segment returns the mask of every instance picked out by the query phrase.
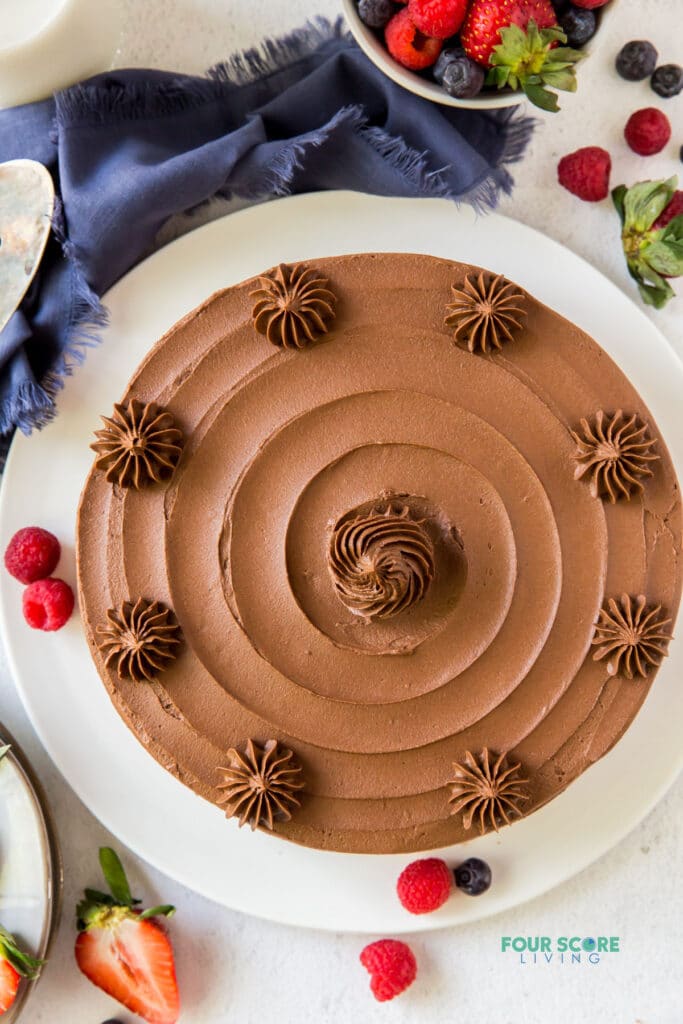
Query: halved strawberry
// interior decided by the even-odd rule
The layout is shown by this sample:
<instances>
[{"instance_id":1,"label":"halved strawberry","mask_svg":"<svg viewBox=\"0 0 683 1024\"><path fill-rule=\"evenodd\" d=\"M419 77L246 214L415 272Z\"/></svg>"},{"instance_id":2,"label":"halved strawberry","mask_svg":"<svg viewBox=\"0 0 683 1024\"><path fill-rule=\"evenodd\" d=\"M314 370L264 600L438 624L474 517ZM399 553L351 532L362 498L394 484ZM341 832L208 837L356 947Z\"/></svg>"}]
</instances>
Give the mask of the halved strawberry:
<instances>
[{"instance_id":1,"label":"halved strawberry","mask_svg":"<svg viewBox=\"0 0 683 1024\"><path fill-rule=\"evenodd\" d=\"M12 935L0 927L0 1015L5 1013L14 1004L22 977L33 981L40 972L43 962L26 954L19 946Z\"/></svg>"},{"instance_id":2,"label":"halved strawberry","mask_svg":"<svg viewBox=\"0 0 683 1024\"><path fill-rule=\"evenodd\" d=\"M4 1014L13 1004L16 998L17 993L21 978L20 974L15 969L6 959L0 962L0 1014Z\"/></svg>"},{"instance_id":3,"label":"halved strawberry","mask_svg":"<svg viewBox=\"0 0 683 1024\"><path fill-rule=\"evenodd\" d=\"M124 870L116 853L108 847L100 850L100 865L112 895L89 889L85 890L84 898L77 906L78 935L75 948L76 961L82 972L98 987L150 1024L175 1024L180 1011L179 998L172 947L164 928L155 918L172 915L176 909L168 904L143 911L138 908L140 901L132 898Z\"/></svg>"}]
</instances>

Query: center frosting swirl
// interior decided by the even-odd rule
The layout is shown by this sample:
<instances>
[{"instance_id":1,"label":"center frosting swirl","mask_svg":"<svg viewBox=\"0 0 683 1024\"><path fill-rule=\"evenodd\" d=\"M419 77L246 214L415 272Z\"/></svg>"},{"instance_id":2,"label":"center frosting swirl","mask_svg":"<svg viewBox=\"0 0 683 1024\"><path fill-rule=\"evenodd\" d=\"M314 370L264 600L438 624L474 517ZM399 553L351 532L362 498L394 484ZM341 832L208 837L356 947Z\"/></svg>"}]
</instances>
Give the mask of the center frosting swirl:
<instances>
[{"instance_id":1,"label":"center frosting swirl","mask_svg":"<svg viewBox=\"0 0 683 1024\"><path fill-rule=\"evenodd\" d=\"M411 519L408 505L397 510L390 504L384 508L379 507L355 517L343 517L333 531L328 552L328 565L338 597L351 612L369 619L387 619L409 609L424 597L435 574L434 546L423 522Z\"/></svg>"}]
</instances>

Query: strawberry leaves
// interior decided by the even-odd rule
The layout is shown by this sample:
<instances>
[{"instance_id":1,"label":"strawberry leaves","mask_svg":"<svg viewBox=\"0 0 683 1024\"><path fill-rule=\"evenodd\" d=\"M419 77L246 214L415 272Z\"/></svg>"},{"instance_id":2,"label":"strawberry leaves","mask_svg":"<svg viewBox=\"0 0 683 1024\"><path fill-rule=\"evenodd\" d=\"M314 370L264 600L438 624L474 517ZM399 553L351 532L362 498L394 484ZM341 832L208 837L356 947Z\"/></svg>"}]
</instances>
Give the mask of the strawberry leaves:
<instances>
[{"instance_id":1,"label":"strawberry leaves","mask_svg":"<svg viewBox=\"0 0 683 1024\"><path fill-rule=\"evenodd\" d=\"M77 906L77 926L79 931L86 931L93 927L102 927L119 922L127 917L135 917L140 920L144 920L159 916L171 917L175 911L175 907L168 905L159 905L141 912L136 909L142 901L132 897L126 874L120 859L112 848L100 848L99 859L103 874L109 888L110 894L95 889L85 888L84 897Z\"/></svg>"},{"instance_id":2,"label":"strawberry leaves","mask_svg":"<svg viewBox=\"0 0 683 1024\"><path fill-rule=\"evenodd\" d=\"M99 852L99 860L106 881L110 889L113 899L120 905L132 907L133 903L138 901L133 901L125 872L119 857L112 848L101 848Z\"/></svg>"},{"instance_id":3,"label":"strawberry leaves","mask_svg":"<svg viewBox=\"0 0 683 1024\"><path fill-rule=\"evenodd\" d=\"M566 34L557 26L541 29L532 18L525 30L514 24L500 30L501 43L494 48L490 61L492 66L487 75L486 84L495 86L499 89L508 87L514 90L522 89L533 104L549 112L556 112L559 108L556 94L547 87L572 92L576 90L575 63L585 56L584 52L556 44L567 42Z\"/></svg>"},{"instance_id":4,"label":"strawberry leaves","mask_svg":"<svg viewBox=\"0 0 683 1024\"><path fill-rule=\"evenodd\" d=\"M683 215L674 216L664 227L657 229L653 226L672 200L677 188L677 177L673 177L665 180L640 182L630 188L620 185L612 191L612 199L622 224L622 243L629 273L637 283L644 302L658 309L663 307L675 294L667 278L683 276Z\"/></svg>"},{"instance_id":5,"label":"strawberry leaves","mask_svg":"<svg viewBox=\"0 0 683 1024\"><path fill-rule=\"evenodd\" d=\"M44 961L33 957L26 953L21 949L12 935L0 926L0 959L6 960L20 976L30 980L37 978Z\"/></svg>"}]
</instances>

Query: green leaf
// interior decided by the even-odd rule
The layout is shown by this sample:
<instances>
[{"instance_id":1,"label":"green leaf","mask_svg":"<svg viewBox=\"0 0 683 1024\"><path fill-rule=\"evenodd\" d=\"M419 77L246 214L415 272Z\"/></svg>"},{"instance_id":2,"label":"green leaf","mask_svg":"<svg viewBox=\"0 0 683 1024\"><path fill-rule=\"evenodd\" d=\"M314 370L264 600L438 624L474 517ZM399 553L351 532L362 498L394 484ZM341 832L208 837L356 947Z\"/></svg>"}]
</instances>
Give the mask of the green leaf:
<instances>
[{"instance_id":1,"label":"green leaf","mask_svg":"<svg viewBox=\"0 0 683 1024\"><path fill-rule=\"evenodd\" d=\"M526 33L518 25L511 25L500 30L501 43L494 48L490 61L492 65L505 63L512 64L517 61L524 59L528 52L531 36L530 27L534 22L530 22Z\"/></svg>"},{"instance_id":2,"label":"green leaf","mask_svg":"<svg viewBox=\"0 0 683 1024\"><path fill-rule=\"evenodd\" d=\"M86 900L93 903L107 905L111 906L115 905L115 899L110 895L97 890L86 888L84 891L84 895Z\"/></svg>"},{"instance_id":3,"label":"green leaf","mask_svg":"<svg viewBox=\"0 0 683 1024\"><path fill-rule=\"evenodd\" d=\"M683 239L683 214L680 214L669 222L662 231L661 240L673 240L677 242Z\"/></svg>"},{"instance_id":4,"label":"green leaf","mask_svg":"<svg viewBox=\"0 0 683 1024\"><path fill-rule=\"evenodd\" d=\"M627 265L630 276L637 282L640 294L645 303L659 309L663 307L675 293L670 284L651 267L640 258L627 260Z\"/></svg>"},{"instance_id":5,"label":"green leaf","mask_svg":"<svg viewBox=\"0 0 683 1024\"><path fill-rule=\"evenodd\" d=\"M659 240L642 247L642 259L659 274L669 277L677 277L683 275L683 246L679 243L663 241Z\"/></svg>"},{"instance_id":6,"label":"green leaf","mask_svg":"<svg viewBox=\"0 0 683 1024\"><path fill-rule=\"evenodd\" d=\"M525 35L527 40L526 45L528 49L534 52L544 49L545 45L541 37L537 24L534 19L530 19L526 27Z\"/></svg>"},{"instance_id":7,"label":"green leaf","mask_svg":"<svg viewBox=\"0 0 683 1024\"><path fill-rule=\"evenodd\" d=\"M522 86L525 93L529 100L536 106L548 112L557 112L559 108L556 95L544 89L543 86L527 82Z\"/></svg>"},{"instance_id":8,"label":"green leaf","mask_svg":"<svg viewBox=\"0 0 683 1024\"><path fill-rule=\"evenodd\" d=\"M563 91L575 92L577 88L577 83L575 75L573 71L565 70L551 70L547 71L542 71L541 76L543 81L547 84Z\"/></svg>"},{"instance_id":9,"label":"green leaf","mask_svg":"<svg viewBox=\"0 0 683 1024\"><path fill-rule=\"evenodd\" d=\"M542 43L547 46L554 42L563 43L567 43L567 37L563 30L557 24L541 30L538 34ZM537 27L535 20L531 18L526 28L528 32L532 27L535 31Z\"/></svg>"},{"instance_id":10,"label":"green leaf","mask_svg":"<svg viewBox=\"0 0 683 1024\"><path fill-rule=\"evenodd\" d=\"M678 240L670 238L663 239L665 240L660 240L669 250L674 257L679 260L683 260L683 239ZM681 276L683 271L679 271L679 274L674 276Z\"/></svg>"},{"instance_id":11,"label":"green leaf","mask_svg":"<svg viewBox=\"0 0 683 1024\"><path fill-rule=\"evenodd\" d=\"M651 305L657 309L661 309L675 294L668 282L664 281L661 285L654 286L646 284L639 283L639 290L644 302L648 305Z\"/></svg>"},{"instance_id":12,"label":"green leaf","mask_svg":"<svg viewBox=\"0 0 683 1024\"><path fill-rule=\"evenodd\" d=\"M552 62L556 62L566 63L567 65L574 64L588 56L585 51L575 49L567 47L559 47L551 51L550 58Z\"/></svg>"},{"instance_id":13,"label":"green leaf","mask_svg":"<svg viewBox=\"0 0 683 1024\"><path fill-rule=\"evenodd\" d=\"M677 180L675 176L667 180L640 182L627 190L624 199L625 223L627 227L639 232L647 231L669 203L676 189Z\"/></svg>"},{"instance_id":14,"label":"green leaf","mask_svg":"<svg viewBox=\"0 0 683 1024\"><path fill-rule=\"evenodd\" d=\"M149 908L142 912L139 916L139 920L144 920L155 917L160 916L170 917L174 915L176 911L175 907L171 905L160 905L155 907Z\"/></svg>"},{"instance_id":15,"label":"green leaf","mask_svg":"<svg viewBox=\"0 0 683 1024\"><path fill-rule=\"evenodd\" d=\"M639 263L632 262L631 260L627 260L627 267L629 274L635 281L639 282L643 279L639 268Z\"/></svg>"},{"instance_id":16,"label":"green leaf","mask_svg":"<svg viewBox=\"0 0 683 1024\"><path fill-rule=\"evenodd\" d=\"M613 189L611 195L613 203L623 225L625 221L625 216L624 201L627 190L625 185L621 184Z\"/></svg>"},{"instance_id":17,"label":"green leaf","mask_svg":"<svg viewBox=\"0 0 683 1024\"><path fill-rule=\"evenodd\" d=\"M115 900L121 905L131 907L133 902L127 878L120 859L113 849L106 847L99 850L99 859L105 879Z\"/></svg>"},{"instance_id":18,"label":"green leaf","mask_svg":"<svg viewBox=\"0 0 683 1024\"><path fill-rule=\"evenodd\" d=\"M491 67L487 73L485 81L486 85L501 88L506 84L510 69L507 67L502 66L500 67Z\"/></svg>"}]
</instances>

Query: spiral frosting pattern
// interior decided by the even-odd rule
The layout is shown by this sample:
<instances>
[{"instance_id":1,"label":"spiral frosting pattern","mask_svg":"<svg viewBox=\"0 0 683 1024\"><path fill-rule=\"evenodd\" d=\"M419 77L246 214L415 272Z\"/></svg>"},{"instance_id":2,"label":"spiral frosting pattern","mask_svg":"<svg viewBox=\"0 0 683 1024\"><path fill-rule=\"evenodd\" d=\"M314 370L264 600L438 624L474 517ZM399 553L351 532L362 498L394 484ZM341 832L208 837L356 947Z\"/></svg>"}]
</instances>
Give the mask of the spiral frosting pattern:
<instances>
[{"instance_id":1,"label":"spiral frosting pattern","mask_svg":"<svg viewBox=\"0 0 683 1024\"><path fill-rule=\"evenodd\" d=\"M335 527L330 543L328 562L338 596L344 605L356 614L372 619L386 619L405 611L423 598L434 576L434 546L422 523L411 520L408 506L396 512L390 504L385 510L376 509L367 514L344 520Z\"/></svg>"},{"instance_id":2,"label":"spiral frosting pattern","mask_svg":"<svg viewBox=\"0 0 683 1024\"><path fill-rule=\"evenodd\" d=\"M320 849L381 853L428 849L465 841L478 828L508 827L496 803L504 784L523 817L557 795L619 739L646 698L674 630L681 585L681 502L674 469L657 425L637 392L594 340L524 293L525 317L510 342L485 354L454 342L443 311L464 280L478 281L482 269L414 254L370 254L315 260L315 274L335 296L335 316L325 320L326 334L305 348L265 345L252 319L257 278L223 291L182 322L146 357L122 401L154 402L169 413L185 441L174 475L152 486L120 488L94 465L82 494L77 537L81 610L94 661L119 714L151 754L182 782L224 811L230 754L273 743L301 764L306 786L271 822L259 787L240 777L230 808L277 836ZM184 641L152 683L135 682L99 646L108 611L149 596L172 610ZM576 456L584 420L598 439L600 410L622 410L621 424L646 425L657 450L626 500L606 501ZM635 658L646 641L658 644L641 675ZM613 623L618 595L628 595L633 613ZM616 439L632 446L645 443L628 428Z\"/></svg>"}]
</instances>

